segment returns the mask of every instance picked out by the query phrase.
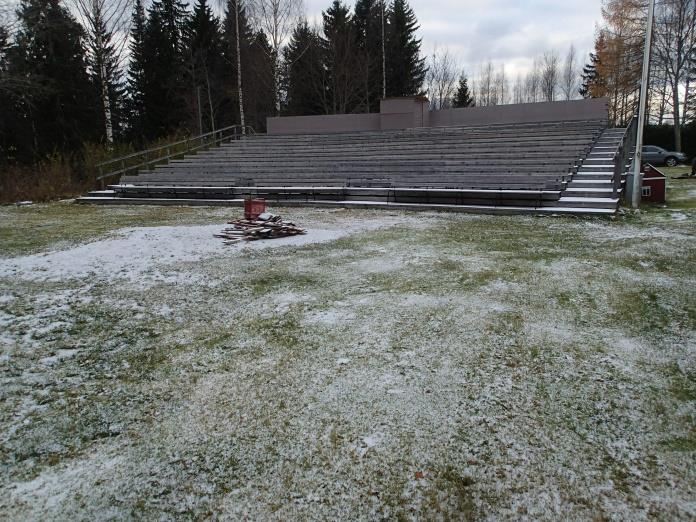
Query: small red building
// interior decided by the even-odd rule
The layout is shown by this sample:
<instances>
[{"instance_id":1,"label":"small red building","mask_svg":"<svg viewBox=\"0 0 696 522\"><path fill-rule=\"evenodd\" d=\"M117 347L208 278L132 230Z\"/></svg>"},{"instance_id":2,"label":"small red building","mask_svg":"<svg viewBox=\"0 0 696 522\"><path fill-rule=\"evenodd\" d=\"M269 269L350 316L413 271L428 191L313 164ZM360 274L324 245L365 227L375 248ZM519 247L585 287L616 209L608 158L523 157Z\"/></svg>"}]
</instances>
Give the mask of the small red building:
<instances>
[{"instance_id":1,"label":"small red building","mask_svg":"<svg viewBox=\"0 0 696 522\"><path fill-rule=\"evenodd\" d=\"M642 201L658 203L664 203L666 200L666 175L652 165L646 163L643 166L643 176L641 197L642 195Z\"/></svg>"}]
</instances>

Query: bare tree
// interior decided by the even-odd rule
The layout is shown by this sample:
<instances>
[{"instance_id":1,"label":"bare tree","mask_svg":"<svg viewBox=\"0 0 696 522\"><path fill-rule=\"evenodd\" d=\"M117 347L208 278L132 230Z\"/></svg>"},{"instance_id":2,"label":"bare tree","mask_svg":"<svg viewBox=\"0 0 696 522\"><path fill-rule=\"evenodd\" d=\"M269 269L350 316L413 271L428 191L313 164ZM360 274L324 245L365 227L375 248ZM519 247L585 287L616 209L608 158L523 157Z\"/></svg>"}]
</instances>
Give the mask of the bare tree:
<instances>
[{"instance_id":1,"label":"bare tree","mask_svg":"<svg viewBox=\"0 0 696 522\"><path fill-rule=\"evenodd\" d=\"M541 74L541 90L542 96L545 101L554 101L558 87L559 76L558 65L559 61L557 53L554 50L544 53Z\"/></svg>"},{"instance_id":2,"label":"bare tree","mask_svg":"<svg viewBox=\"0 0 696 522\"><path fill-rule=\"evenodd\" d=\"M577 57L575 46L571 44L568 51L563 67L561 83L561 92L565 100L570 100L576 97L578 89L578 80Z\"/></svg>"},{"instance_id":3,"label":"bare tree","mask_svg":"<svg viewBox=\"0 0 696 522\"><path fill-rule=\"evenodd\" d=\"M691 77L687 74L690 55L696 52L696 0L664 0L657 6L654 50L663 66L670 92L674 130L675 150L682 151L682 137L681 128L683 115L688 112L688 105L689 97L685 94L683 105L681 101L681 92L688 94Z\"/></svg>"},{"instance_id":4,"label":"bare tree","mask_svg":"<svg viewBox=\"0 0 696 522\"><path fill-rule=\"evenodd\" d=\"M507 104L509 97L509 83L505 71L505 66L506 65L502 64L499 71L495 76L494 83L495 96L496 104Z\"/></svg>"},{"instance_id":5,"label":"bare tree","mask_svg":"<svg viewBox=\"0 0 696 522\"><path fill-rule=\"evenodd\" d=\"M105 135L108 146L112 145L114 140L113 133L112 105L113 101L110 97L110 90L112 86L112 71L108 71L110 66L120 67L122 61L125 57L128 40L132 0L70 0L87 34L92 66L100 84L101 101L105 124ZM106 63L111 54L116 61L115 65Z\"/></svg>"},{"instance_id":6,"label":"bare tree","mask_svg":"<svg viewBox=\"0 0 696 522\"><path fill-rule=\"evenodd\" d=\"M524 82L521 74L518 73L513 87L513 103L518 104L524 103L525 99L525 93Z\"/></svg>"},{"instance_id":7,"label":"bare tree","mask_svg":"<svg viewBox=\"0 0 696 522\"><path fill-rule=\"evenodd\" d=\"M494 87L494 73L492 61L489 60L485 65L481 67L479 83L479 92L477 102L480 106L488 106L497 104L495 88Z\"/></svg>"},{"instance_id":8,"label":"bare tree","mask_svg":"<svg viewBox=\"0 0 696 522\"><path fill-rule=\"evenodd\" d=\"M304 5L303 0L250 0L249 6L251 18L256 28L262 30L269 39L273 72L273 80L275 96L276 112L279 115L281 106L280 85L281 74L280 65L281 50L291 35L292 31L304 14Z\"/></svg>"},{"instance_id":9,"label":"bare tree","mask_svg":"<svg viewBox=\"0 0 696 522\"><path fill-rule=\"evenodd\" d=\"M456 92L458 78L457 73L458 68L455 59L448 49L440 50L436 48L428 60L428 70L426 74L426 85L430 103L431 110L438 110L448 108L452 105L452 100Z\"/></svg>"},{"instance_id":10,"label":"bare tree","mask_svg":"<svg viewBox=\"0 0 696 522\"><path fill-rule=\"evenodd\" d=\"M535 59L531 70L527 74L525 80L525 99L527 103L534 103L540 100L539 99L541 82L541 62L537 59Z\"/></svg>"}]
</instances>

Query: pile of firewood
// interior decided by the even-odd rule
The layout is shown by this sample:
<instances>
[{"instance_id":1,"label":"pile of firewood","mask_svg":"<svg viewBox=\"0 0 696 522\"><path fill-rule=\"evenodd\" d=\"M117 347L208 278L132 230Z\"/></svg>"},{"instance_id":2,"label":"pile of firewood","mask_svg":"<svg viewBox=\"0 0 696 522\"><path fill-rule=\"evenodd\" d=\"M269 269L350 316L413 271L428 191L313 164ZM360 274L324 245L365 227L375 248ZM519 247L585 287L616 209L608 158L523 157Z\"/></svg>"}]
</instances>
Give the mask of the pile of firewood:
<instances>
[{"instance_id":1,"label":"pile of firewood","mask_svg":"<svg viewBox=\"0 0 696 522\"><path fill-rule=\"evenodd\" d=\"M214 234L214 237L223 238L225 244L234 244L244 241L252 241L264 239L270 239L306 234L306 230L301 228L290 222L283 221L280 216L266 212L260 215L255 219L240 219L227 222L232 227L228 227L218 234Z\"/></svg>"}]
</instances>

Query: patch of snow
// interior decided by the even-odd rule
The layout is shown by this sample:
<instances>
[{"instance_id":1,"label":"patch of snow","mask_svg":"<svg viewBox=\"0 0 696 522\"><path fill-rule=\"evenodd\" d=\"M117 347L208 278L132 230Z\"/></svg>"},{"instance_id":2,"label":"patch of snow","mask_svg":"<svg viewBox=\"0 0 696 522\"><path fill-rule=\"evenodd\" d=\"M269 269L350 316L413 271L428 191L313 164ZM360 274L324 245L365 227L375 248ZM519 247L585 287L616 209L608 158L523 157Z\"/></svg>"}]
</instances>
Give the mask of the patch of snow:
<instances>
[{"instance_id":1,"label":"patch of snow","mask_svg":"<svg viewBox=\"0 0 696 522\"><path fill-rule=\"evenodd\" d=\"M246 250L257 250L282 247L293 247L333 241L357 232L371 230L394 224L394 219L378 219L370 221L363 220L333 229L308 228L307 234L276 239L245 242L232 246L225 246L221 239L212 236L224 228L224 224L192 226L168 226L119 229L115 237L95 241L64 250L17 257L0 259L0 276L42 281L57 281L74 278L103 277L111 279L125 279L131 282L141 282L145 279L154 282L173 284L202 282L190 274L171 273L167 268L180 263L197 261L214 256L232 257Z\"/></svg>"}]
</instances>

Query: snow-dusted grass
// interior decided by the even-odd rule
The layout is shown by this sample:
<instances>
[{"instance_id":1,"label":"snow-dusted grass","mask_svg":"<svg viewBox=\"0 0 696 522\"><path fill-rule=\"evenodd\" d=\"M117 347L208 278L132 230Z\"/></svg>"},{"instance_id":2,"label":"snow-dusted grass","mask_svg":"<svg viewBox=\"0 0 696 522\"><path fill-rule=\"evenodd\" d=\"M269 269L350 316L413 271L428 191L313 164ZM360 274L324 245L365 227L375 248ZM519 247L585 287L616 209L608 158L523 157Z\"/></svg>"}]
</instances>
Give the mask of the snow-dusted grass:
<instances>
[{"instance_id":1,"label":"snow-dusted grass","mask_svg":"<svg viewBox=\"0 0 696 522\"><path fill-rule=\"evenodd\" d=\"M62 204L0 209L0 453L2 457L0 516L10 519L417 519L690 519L696 517L696 217L690 199L607 220L360 211L282 209L282 215L310 228L307 236L228 248L211 236L236 209L100 208Z\"/></svg>"}]
</instances>

